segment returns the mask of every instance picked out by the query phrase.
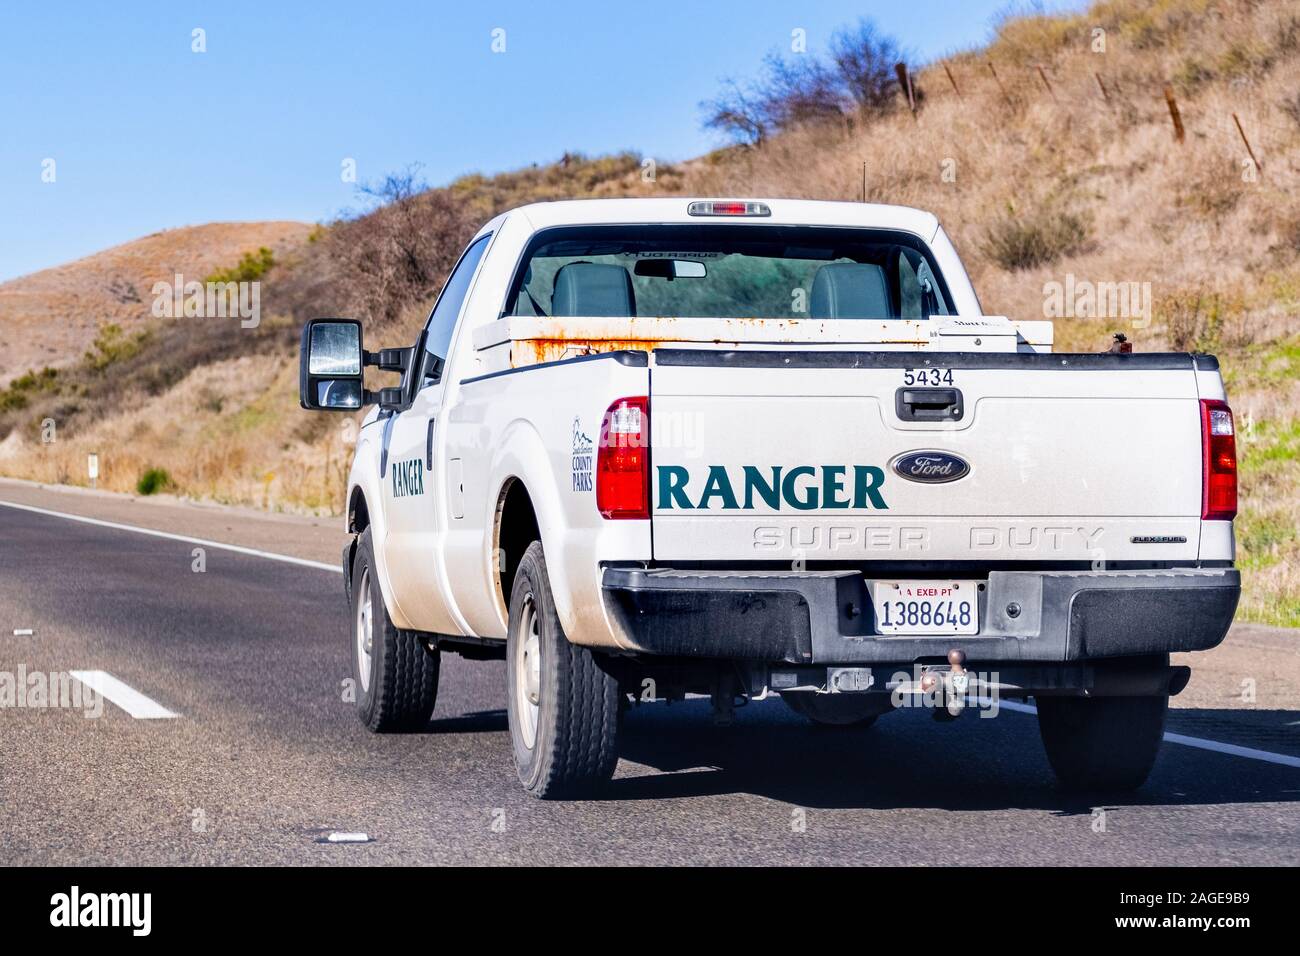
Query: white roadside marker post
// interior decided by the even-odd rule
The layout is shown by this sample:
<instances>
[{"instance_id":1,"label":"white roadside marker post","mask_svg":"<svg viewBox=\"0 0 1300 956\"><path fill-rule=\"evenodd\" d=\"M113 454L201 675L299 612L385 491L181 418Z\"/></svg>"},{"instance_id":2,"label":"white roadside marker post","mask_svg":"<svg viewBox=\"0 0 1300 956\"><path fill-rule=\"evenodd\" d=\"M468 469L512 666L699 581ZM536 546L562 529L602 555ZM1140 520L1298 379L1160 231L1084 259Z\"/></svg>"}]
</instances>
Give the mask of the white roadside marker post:
<instances>
[{"instance_id":1,"label":"white roadside marker post","mask_svg":"<svg viewBox=\"0 0 1300 956\"><path fill-rule=\"evenodd\" d=\"M88 470L88 475L91 488L95 490L99 471L99 458L97 453L90 453L87 458Z\"/></svg>"}]
</instances>

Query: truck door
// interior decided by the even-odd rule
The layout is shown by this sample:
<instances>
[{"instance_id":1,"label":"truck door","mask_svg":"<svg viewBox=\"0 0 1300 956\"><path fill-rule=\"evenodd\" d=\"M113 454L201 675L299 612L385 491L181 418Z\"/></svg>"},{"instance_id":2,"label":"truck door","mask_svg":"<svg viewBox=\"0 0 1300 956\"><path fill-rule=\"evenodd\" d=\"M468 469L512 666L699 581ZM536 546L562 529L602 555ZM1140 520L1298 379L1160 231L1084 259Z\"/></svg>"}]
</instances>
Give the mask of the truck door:
<instances>
[{"instance_id":1,"label":"truck door","mask_svg":"<svg viewBox=\"0 0 1300 956\"><path fill-rule=\"evenodd\" d=\"M445 366L459 317L490 236L481 237L469 246L453 270L431 314L404 381L409 407L385 421L380 465L388 531L383 546L388 573L402 613L417 629L446 634L465 633L449 601L445 559L447 464L440 450L440 420L445 387Z\"/></svg>"}]
</instances>

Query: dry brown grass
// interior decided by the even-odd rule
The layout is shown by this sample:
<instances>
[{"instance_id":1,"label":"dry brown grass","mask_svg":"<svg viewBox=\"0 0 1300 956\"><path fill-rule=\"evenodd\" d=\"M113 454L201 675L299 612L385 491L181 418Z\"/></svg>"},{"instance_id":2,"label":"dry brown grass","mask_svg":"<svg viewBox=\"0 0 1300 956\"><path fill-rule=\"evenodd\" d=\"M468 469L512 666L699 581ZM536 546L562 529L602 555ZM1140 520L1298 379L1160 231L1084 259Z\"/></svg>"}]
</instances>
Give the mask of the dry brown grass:
<instances>
[{"instance_id":1,"label":"dry brown grass","mask_svg":"<svg viewBox=\"0 0 1300 956\"><path fill-rule=\"evenodd\" d=\"M1244 593L1239 615L1242 619L1300 628L1300 477L1300 335L1224 351L1225 379L1237 418L1241 511L1236 524L1239 565L1243 571Z\"/></svg>"},{"instance_id":2,"label":"dry brown grass","mask_svg":"<svg viewBox=\"0 0 1300 956\"><path fill-rule=\"evenodd\" d=\"M281 258L303 242L312 227L298 222L250 222L246 223L217 223L167 230L99 252L91 256L0 284L0 385L32 368L61 367L79 359L102 323L111 322L132 329L149 322L154 282L173 282L175 273L200 281L217 269L232 265L246 252L265 245Z\"/></svg>"},{"instance_id":3,"label":"dry brown grass","mask_svg":"<svg viewBox=\"0 0 1300 956\"><path fill-rule=\"evenodd\" d=\"M1291 23L1300 23L1300 3L1290 0L1256 4L1231 0L1150 0L1144 3L1102 3L1078 17L1031 17L1009 22L988 51L958 55L947 62L963 92L956 95L939 63L921 72L919 82L927 94L917 120L902 112L850 130L844 124L812 126L752 148L685 165L684 191L697 194L779 196L852 200L861 198L862 164L867 163L869 200L930 208L943 220L972 273L986 311L1026 319L1043 317L1043 285L1071 273L1080 280L1150 282L1156 301L1196 293L1240 302L1240 313L1274 325L1262 284L1271 277L1300 275L1300 174L1300 126L1289 111L1300 82L1300 52ZM1091 240L1030 268L1008 269L994 256L987 231L1012 211L1039 208L1086 216ZM1165 347L1169 332L1101 320L1066 329L1066 347L1104 348L1111 330L1125 330L1139 349ZM1162 91L1190 59L1207 64L1208 78L1178 95L1187 141L1176 145ZM1237 113L1265 170L1257 177L1231 117ZM1106 53L1091 53L1092 27L1106 28ZM1041 63L1053 87L1050 95L1036 69ZM986 66L993 59L1006 96ZM1095 74L1101 75L1111 99L1103 100Z\"/></svg>"},{"instance_id":4,"label":"dry brown grass","mask_svg":"<svg viewBox=\"0 0 1300 956\"><path fill-rule=\"evenodd\" d=\"M355 418L304 414L296 405L296 329L302 318L346 313L367 319L370 343L412 341L456 256L482 221L500 210L536 199L651 192L673 181L673 167L660 165L648 182L639 156L625 154L591 159L577 156L488 179L475 176L362 216L312 230L297 224L266 224L276 229L244 231L237 241L218 242L229 230L222 224L191 231L216 243L217 253L194 257L176 230L1 287L50 308L84 309L103 275L130 269L152 282L177 270L198 278L235 263L249 248L286 242L263 286L261 326L250 331L233 320L182 319L148 320L149 296L124 311L122 339L130 345L112 363L82 359L88 338L64 340L49 331L43 340L60 372L52 379L38 374L21 394L0 387L0 473L46 482L86 484L86 454L100 455L100 487L130 493L147 469L165 468L175 494L286 510L331 513L340 509L355 432ZM26 307L0 319L0 330L9 335L39 309ZM56 441L42 442L42 423L54 421ZM288 225L291 240L271 234Z\"/></svg>"},{"instance_id":5,"label":"dry brown grass","mask_svg":"<svg viewBox=\"0 0 1300 956\"><path fill-rule=\"evenodd\" d=\"M44 444L15 432L0 444L0 468L6 475L50 483L86 484L87 454L98 453L100 464L99 488L133 494L138 480L151 467L165 467L178 494L226 503L250 504L274 510L320 513L334 513L345 490L347 470L356 433L356 419L349 416L316 416L307 420L297 407L296 370L278 354L247 356L201 366L174 387L159 396L132 395L124 413L101 419L73 435L58 434L55 442Z\"/></svg>"}]
</instances>

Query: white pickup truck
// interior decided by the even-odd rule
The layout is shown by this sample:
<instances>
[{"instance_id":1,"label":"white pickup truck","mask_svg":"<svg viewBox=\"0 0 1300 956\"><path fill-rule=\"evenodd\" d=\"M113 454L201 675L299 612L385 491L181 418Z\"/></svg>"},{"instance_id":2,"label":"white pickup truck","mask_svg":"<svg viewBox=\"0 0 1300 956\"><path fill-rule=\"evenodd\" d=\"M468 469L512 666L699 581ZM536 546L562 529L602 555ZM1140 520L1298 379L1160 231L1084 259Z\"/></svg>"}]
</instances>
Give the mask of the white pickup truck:
<instances>
[{"instance_id":1,"label":"white pickup truck","mask_svg":"<svg viewBox=\"0 0 1300 956\"><path fill-rule=\"evenodd\" d=\"M347 489L344 567L352 618L350 647L361 719L374 732L422 728L434 709L441 651L506 660L508 720L520 781L537 797L580 796L614 773L621 711L632 703L707 693L722 720L738 705L775 694L814 724L864 724L899 706L929 705L941 720L1004 698L1035 698L1045 751L1060 782L1075 789L1125 789L1141 785L1157 757L1168 702L1190 679L1168 654L1213 648L1226 636L1240 594L1232 525L1237 503L1233 423L1215 358L1186 353L1054 354L1051 323L985 316L955 249L933 215L909 208L837 202L681 199L561 201L521 207L491 220L465 250L413 346L368 352L356 320L314 319L303 328L299 394L303 408L354 412L367 405ZM401 385L370 392L363 381L367 365L402 373Z\"/></svg>"}]
</instances>

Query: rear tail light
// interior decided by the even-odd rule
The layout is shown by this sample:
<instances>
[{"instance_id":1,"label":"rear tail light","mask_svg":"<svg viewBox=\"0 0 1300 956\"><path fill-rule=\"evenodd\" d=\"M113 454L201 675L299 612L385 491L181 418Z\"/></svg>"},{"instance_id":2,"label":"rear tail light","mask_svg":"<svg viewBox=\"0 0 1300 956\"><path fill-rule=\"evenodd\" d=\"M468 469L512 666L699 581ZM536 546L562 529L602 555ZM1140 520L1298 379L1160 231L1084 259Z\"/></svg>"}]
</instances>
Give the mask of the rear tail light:
<instances>
[{"instance_id":1,"label":"rear tail light","mask_svg":"<svg viewBox=\"0 0 1300 956\"><path fill-rule=\"evenodd\" d=\"M648 397L630 397L617 400L607 409L601 429L596 468L596 502L601 515L610 519L647 519L650 515L650 474L649 469L650 439Z\"/></svg>"},{"instance_id":2,"label":"rear tail light","mask_svg":"<svg viewBox=\"0 0 1300 956\"><path fill-rule=\"evenodd\" d=\"M740 201L695 201L688 204L688 215L695 216L732 216L771 217L770 207L763 203Z\"/></svg>"},{"instance_id":3,"label":"rear tail light","mask_svg":"<svg viewBox=\"0 0 1300 956\"><path fill-rule=\"evenodd\" d=\"M1234 421L1231 410L1225 402L1217 400L1201 400L1203 459L1203 520L1232 520L1237 512L1237 464Z\"/></svg>"}]
</instances>

